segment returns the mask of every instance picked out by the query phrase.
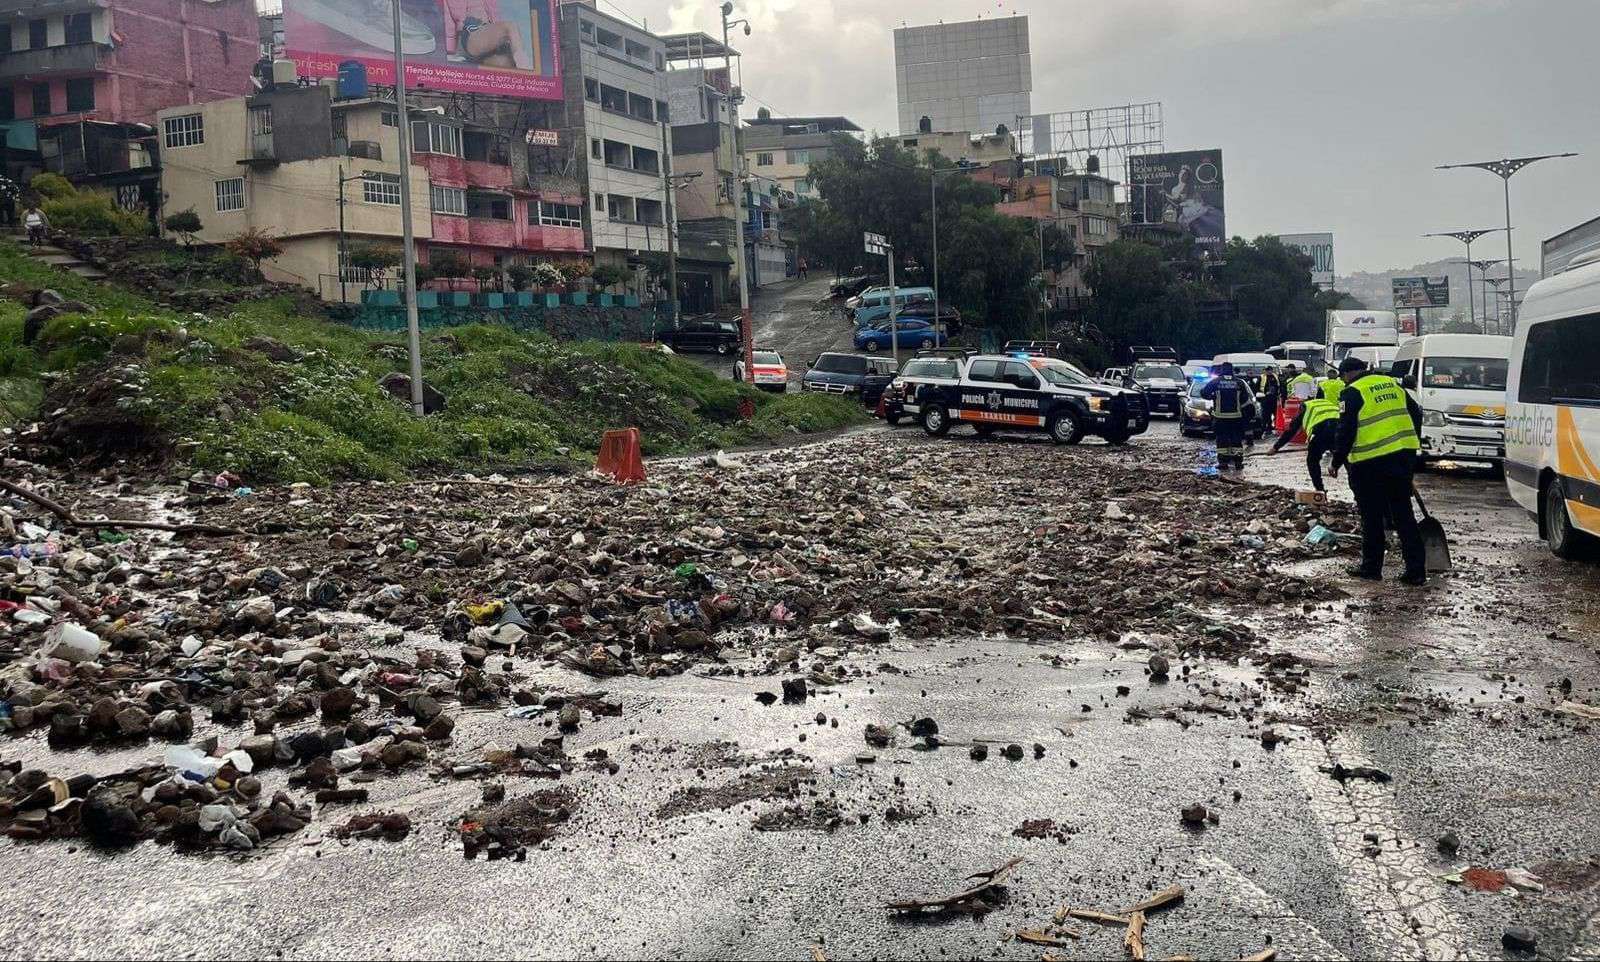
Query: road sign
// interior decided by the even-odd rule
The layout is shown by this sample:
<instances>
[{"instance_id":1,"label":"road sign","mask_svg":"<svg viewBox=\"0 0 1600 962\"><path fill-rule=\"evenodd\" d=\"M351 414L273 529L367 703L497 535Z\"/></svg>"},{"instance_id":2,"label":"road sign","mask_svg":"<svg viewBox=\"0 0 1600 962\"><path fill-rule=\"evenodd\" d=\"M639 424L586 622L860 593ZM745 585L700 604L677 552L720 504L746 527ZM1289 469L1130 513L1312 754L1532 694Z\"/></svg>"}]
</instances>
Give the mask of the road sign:
<instances>
[{"instance_id":1,"label":"road sign","mask_svg":"<svg viewBox=\"0 0 1600 962\"><path fill-rule=\"evenodd\" d=\"M1433 308L1449 306L1449 279L1444 276L1434 276L1426 277L1396 277L1392 278L1393 304L1394 308Z\"/></svg>"},{"instance_id":2,"label":"road sign","mask_svg":"<svg viewBox=\"0 0 1600 962\"><path fill-rule=\"evenodd\" d=\"M866 252L878 255L887 255L890 249L887 239L882 235L868 232L864 232L864 247Z\"/></svg>"}]
</instances>

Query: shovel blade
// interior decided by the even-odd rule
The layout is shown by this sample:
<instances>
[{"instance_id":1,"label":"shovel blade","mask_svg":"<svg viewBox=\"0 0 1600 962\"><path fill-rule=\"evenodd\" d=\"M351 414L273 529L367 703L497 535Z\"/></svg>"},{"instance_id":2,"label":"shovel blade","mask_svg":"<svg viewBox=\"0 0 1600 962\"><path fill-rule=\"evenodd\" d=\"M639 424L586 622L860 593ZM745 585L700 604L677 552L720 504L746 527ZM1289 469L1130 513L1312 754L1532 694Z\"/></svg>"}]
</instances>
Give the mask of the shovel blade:
<instances>
[{"instance_id":1,"label":"shovel blade","mask_svg":"<svg viewBox=\"0 0 1600 962\"><path fill-rule=\"evenodd\" d=\"M1430 516L1419 520L1419 529L1425 549L1425 562L1427 571L1433 573L1450 571L1453 567L1447 540L1443 527L1438 520Z\"/></svg>"}]
</instances>

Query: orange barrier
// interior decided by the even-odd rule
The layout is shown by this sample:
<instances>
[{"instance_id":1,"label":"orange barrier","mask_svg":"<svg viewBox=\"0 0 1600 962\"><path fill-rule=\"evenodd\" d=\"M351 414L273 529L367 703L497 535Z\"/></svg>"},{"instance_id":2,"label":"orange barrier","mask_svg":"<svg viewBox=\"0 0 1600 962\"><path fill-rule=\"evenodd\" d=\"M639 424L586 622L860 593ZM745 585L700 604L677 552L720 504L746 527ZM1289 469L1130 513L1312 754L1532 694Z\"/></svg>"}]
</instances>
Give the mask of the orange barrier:
<instances>
[{"instance_id":1,"label":"orange barrier","mask_svg":"<svg viewBox=\"0 0 1600 962\"><path fill-rule=\"evenodd\" d=\"M1285 399L1278 409L1278 430L1280 434L1299 414L1303 403L1301 399L1291 395ZM1308 443L1303 431L1298 431L1293 440L1293 443Z\"/></svg>"},{"instance_id":2,"label":"orange barrier","mask_svg":"<svg viewBox=\"0 0 1600 962\"><path fill-rule=\"evenodd\" d=\"M886 417L887 409L887 395L882 394L873 414L874 418L882 419Z\"/></svg>"},{"instance_id":3,"label":"orange barrier","mask_svg":"<svg viewBox=\"0 0 1600 962\"><path fill-rule=\"evenodd\" d=\"M611 430L604 433L597 460L596 471L609 476L618 483L626 484L643 482L645 478L641 452L640 433L636 427L622 430Z\"/></svg>"}]
</instances>

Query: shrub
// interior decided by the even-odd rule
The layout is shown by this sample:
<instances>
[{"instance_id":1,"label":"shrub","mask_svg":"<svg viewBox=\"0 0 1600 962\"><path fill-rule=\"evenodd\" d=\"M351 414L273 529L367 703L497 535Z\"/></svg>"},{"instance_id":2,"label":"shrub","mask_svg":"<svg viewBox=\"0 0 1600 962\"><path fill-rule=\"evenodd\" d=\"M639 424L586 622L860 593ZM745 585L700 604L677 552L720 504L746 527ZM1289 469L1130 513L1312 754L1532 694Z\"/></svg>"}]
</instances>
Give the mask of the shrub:
<instances>
[{"instance_id":1,"label":"shrub","mask_svg":"<svg viewBox=\"0 0 1600 962\"><path fill-rule=\"evenodd\" d=\"M532 282L535 286L544 287L555 287L567 283L567 278L558 267L548 262L541 262L533 266L533 275Z\"/></svg>"},{"instance_id":2,"label":"shrub","mask_svg":"<svg viewBox=\"0 0 1600 962\"><path fill-rule=\"evenodd\" d=\"M109 194L98 192L74 192L70 195L44 201L42 209L52 228L86 236L140 236L149 233L150 225L145 216L120 209Z\"/></svg>"},{"instance_id":3,"label":"shrub","mask_svg":"<svg viewBox=\"0 0 1600 962\"><path fill-rule=\"evenodd\" d=\"M562 265L559 269L568 284L576 284L592 274L593 268L589 263L581 261L571 261Z\"/></svg>"},{"instance_id":4,"label":"shrub","mask_svg":"<svg viewBox=\"0 0 1600 962\"><path fill-rule=\"evenodd\" d=\"M46 200L57 200L71 197L77 193L76 189L63 175L47 172L36 174L28 183L32 191L40 197Z\"/></svg>"},{"instance_id":5,"label":"shrub","mask_svg":"<svg viewBox=\"0 0 1600 962\"><path fill-rule=\"evenodd\" d=\"M461 278L469 276L471 268L467 259L460 254L453 251L432 251L429 256L429 265L435 277L440 278Z\"/></svg>"},{"instance_id":6,"label":"shrub","mask_svg":"<svg viewBox=\"0 0 1600 962\"><path fill-rule=\"evenodd\" d=\"M526 290L532 282L536 272L533 268L525 264L518 263L510 266L506 271L513 289L517 291Z\"/></svg>"},{"instance_id":7,"label":"shrub","mask_svg":"<svg viewBox=\"0 0 1600 962\"><path fill-rule=\"evenodd\" d=\"M264 229L251 228L241 232L226 244L227 251L249 262L253 270L258 273L262 262L280 256L284 250L282 244Z\"/></svg>"},{"instance_id":8,"label":"shrub","mask_svg":"<svg viewBox=\"0 0 1600 962\"><path fill-rule=\"evenodd\" d=\"M192 246L196 235L202 228L202 223L196 211L192 208L169 215L164 219L163 224L169 232L179 235L186 247Z\"/></svg>"},{"instance_id":9,"label":"shrub","mask_svg":"<svg viewBox=\"0 0 1600 962\"><path fill-rule=\"evenodd\" d=\"M362 244L350 249L348 257L350 265L355 268L369 271L374 286L381 287L385 274L402 263L402 252L399 248L380 244Z\"/></svg>"},{"instance_id":10,"label":"shrub","mask_svg":"<svg viewBox=\"0 0 1600 962\"><path fill-rule=\"evenodd\" d=\"M594 269L593 278L596 285L604 290L626 282L631 276L631 272L613 265L603 265Z\"/></svg>"},{"instance_id":11,"label":"shrub","mask_svg":"<svg viewBox=\"0 0 1600 962\"><path fill-rule=\"evenodd\" d=\"M472 268L471 274L478 282L481 290L497 289L501 279L500 268L492 266L485 265Z\"/></svg>"}]
</instances>

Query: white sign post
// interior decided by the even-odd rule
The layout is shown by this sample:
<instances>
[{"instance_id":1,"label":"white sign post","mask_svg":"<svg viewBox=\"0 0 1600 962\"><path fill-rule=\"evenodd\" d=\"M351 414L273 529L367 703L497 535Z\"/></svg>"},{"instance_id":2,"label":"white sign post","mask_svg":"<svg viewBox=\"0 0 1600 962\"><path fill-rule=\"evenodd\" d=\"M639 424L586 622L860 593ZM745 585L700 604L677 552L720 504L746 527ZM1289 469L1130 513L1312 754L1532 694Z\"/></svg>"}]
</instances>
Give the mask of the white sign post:
<instances>
[{"instance_id":1,"label":"white sign post","mask_svg":"<svg viewBox=\"0 0 1600 962\"><path fill-rule=\"evenodd\" d=\"M888 263L887 271L890 303L889 319L891 335L891 348L897 372L900 364L898 345L898 314L897 291L895 279L894 248L883 235L864 232L864 248L867 253L885 256Z\"/></svg>"}]
</instances>

